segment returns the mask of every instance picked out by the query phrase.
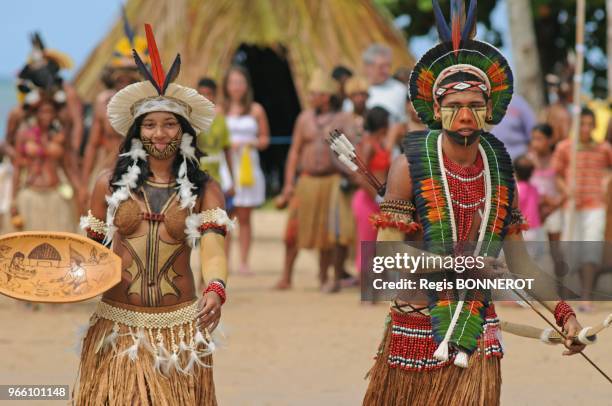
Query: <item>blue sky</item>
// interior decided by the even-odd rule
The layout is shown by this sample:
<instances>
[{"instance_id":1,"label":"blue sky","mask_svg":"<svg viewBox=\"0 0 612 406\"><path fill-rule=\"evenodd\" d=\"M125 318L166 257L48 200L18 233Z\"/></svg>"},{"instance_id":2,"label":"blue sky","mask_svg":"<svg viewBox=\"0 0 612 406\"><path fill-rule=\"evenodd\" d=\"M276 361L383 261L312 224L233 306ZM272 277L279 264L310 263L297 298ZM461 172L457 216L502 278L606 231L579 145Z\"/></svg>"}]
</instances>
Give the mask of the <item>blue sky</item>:
<instances>
[{"instance_id":1,"label":"blue sky","mask_svg":"<svg viewBox=\"0 0 612 406\"><path fill-rule=\"evenodd\" d=\"M0 38L2 38L2 61L0 65L0 77L13 77L22 66L30 50L29 33L39 29L41 33L46 46L65 52L73 58L76 66L83 62L89 53L110 28L120 12L120 2L110 0L49 0L15 0L17 1L2 1L2 12L3 18L0 27Z\"/></svg>"},{"instance_id":2,"label":"blue sky","mask_svg":"<svg viewBox=\"0 0 612 406\"><path fill-rule=\"evenodd\" d=\"M3 58L0 64L0 78L13 78L23 64L30 50L29 33L38 30L42 33L46 46L63 51L72 57L77 68L84 61L90 52L111 27L113 22L119 15L121 1L103 0L19 0L2 2L3 21L0 25L0 37L2 41ZM415 56L418 57L431 46L436 34L431 37L419 39L411 42ZM507 27L507 23L503 10L505 1L500 1L493 19L497 26ZM66 76L71 77L76 68Z\"/></svg>"}]
</instances>

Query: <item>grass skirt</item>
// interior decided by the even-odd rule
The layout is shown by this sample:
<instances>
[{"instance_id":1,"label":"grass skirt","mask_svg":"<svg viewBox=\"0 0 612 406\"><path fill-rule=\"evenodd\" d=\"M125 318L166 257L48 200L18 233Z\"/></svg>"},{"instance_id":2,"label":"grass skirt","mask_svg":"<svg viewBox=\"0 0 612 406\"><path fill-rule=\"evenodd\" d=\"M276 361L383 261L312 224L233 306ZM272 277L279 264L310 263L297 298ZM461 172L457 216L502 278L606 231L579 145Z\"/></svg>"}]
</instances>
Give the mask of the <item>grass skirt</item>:
<instances>
[{"instance_id":1,"label":"grass skirt","mask_svg":"<svg viewBox=\"0 0 612 406\"><path fill-rule=\"evenodd\" d=\"M297 199L297 217L298 221L297 242L299 248L325 250L333 248L335 242L329 238L329 216L332 190L338 185L338 175L329 175L316 177L303 174L298 179L295 192Z\"/></svg>"},{"instance_id":2,"label":"grass skirt","mask_svg":"<svg viewBox=\"0 0 612 406\"><path fill-rule=\"evenodd\" d=\"M486 340L479 340L479 349L470 356L468 367L462 368L452 364L452 360L435 365L432 355L436 346L427 331L431 332L430 317L419 313L408 313L400 315L392 311L391 320L386 327L385 334L374 365L369 373L370 381L363 403L368 406L399 405L410 405L415 406L428 405L462 406L499 406L501 385L500 353L490 354L491 344L487 345ZM391 361L395 358L390 354L397 351L397 337L393 332L393 326L406 325L406 322L411 323L410 342L421 342L415 346L406 345L403 356L405 359L421 357L420 367L402 367Z\"/></svg>"},{"instance_id":3,"label":"grass skirt","mask_svg":"<svg viewBox=\"0 0 612 406\"><path fill-rule=\"evenodd\" d=\"M72 232L76 232L77 220L74 206L71 200L65 199L60 193L58 188L45 190L41 190L30 188L25 188L20 190L17 196L17 205L19 213L24 221L23 231L51 231Z\"/></svg>"},{"instance_id":4,"label":"grass skirt","mask_svg":"<svg viewBox=\"0 0 612 406\"><path fill-rule=\"evenodd\" d=\"M74 398L77 405L217 405L212 372L212 353L215 344L195 327L195 316L198 310L194 301L173 306L153 307L133 306L106 300L100 302L90 321L90 326L83 343L79 372L78 390Z\"/></svg>"}]
</instances>

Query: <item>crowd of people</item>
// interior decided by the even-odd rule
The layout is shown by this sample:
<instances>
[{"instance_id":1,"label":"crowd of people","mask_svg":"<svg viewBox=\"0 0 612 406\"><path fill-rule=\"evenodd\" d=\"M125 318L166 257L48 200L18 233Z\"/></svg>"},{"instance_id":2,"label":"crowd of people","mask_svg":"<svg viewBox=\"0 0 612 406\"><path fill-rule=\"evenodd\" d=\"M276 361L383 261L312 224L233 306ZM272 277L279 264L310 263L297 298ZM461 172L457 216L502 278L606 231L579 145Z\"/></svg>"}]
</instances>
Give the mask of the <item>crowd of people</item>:
<instances>
[{"instance_id":1,"label":"crowd of people","mask_svg":"<svg viewBox=\"0 0 612 406\"><path fill-rule=\"evenodd\" d=\"M220 320L226 285L231 241L227 233L238 223L239 274L250 275L249 254L252 243L252 213L266 202L265 178L258 153L269 146L271 138L266 111L256 100L248 70L240 65L231 65L220 82L204 76L193 89L173 83L180 70L180 56L164 74L151 26L146 25L147 43L129 35L118 44L102 78L106 88L94 101L89 137L83 138L85 123L82 105L72 86L61 79L62 57L46 48L38 35L34 37L32 54L18 78L21 101L10 114L2 152L7 163L0 173L12 177L6 230L77 231L77 222L90 238L111 248L122 260L122 279L102 295L84 338L76 400L78 404L132 403L217 404L212 374L213 331ZM525 99L513 94L513 77L504 56L488 44L473 40L476 18L474 1L470 18L452 15L452 29L436 15L442 41L422 57L411 74L401 68L392 76L393 56L389 47L375 43L363 51L362 66L313 71L308 86L308 104L297 117L286 162L283 190L273 201L277 208L287 208L284 265L276 290L291 289L294 264L301 249L318 250L320 290L329 294L360 283L362 241L423 241L427 249L441 255L459 255L469 240L480 242L472 253L496 259L502 247L491 248L491 241L521 243L506 255L508 270L529 276L538 268L523 252L522 240L550 241L557 277L565 275L557 241L604 241L611 202L607 176L612 163L612 148L607 140L595 141L596 113L585 107L580 114L575 180L572 188L569 98L559 90L557 100L544 111L539 124ZM400 295L393 301L363 404L498 404L501 384L500 359L503 355L494 303L477 290L456 292L452 290L429 295L425 306ZM547 287L538 287L532 296L552 313L566 335L567 356L582 351L585 343L572 340L582 329L572 308ZM583 311L591 310L590 296L602 268L602 251L590 250L581 267ZM354 145L362 167L355 173L327 145L337 129ZM351 275L346 265L354 250L357 275ZM199 296L198 280L206 286ZM83 262L74 253L73 263Z\"/></svg>"},{"instance_id":2,"label":"crowd of people","mask_svg":"<svg viewBox=\"0 0 612 406\"><path fill-rule=\"evenodd\" d=\"M378 212L381 195L359 175L349 171L330 152L326 141L330 132L338 128L350 139L368 168L380 182L384 184L392 159L401 153L401 142L406 134L425 129L410 101L408 93L409 70L401 67L392 75L393 58L389 47L374 43L363 52L361 67L336 66L332 71L315 70L308 86L308 104L296 120L287 160L282 192L273 200L277 208L288 208L283 269L276 289L291 289L293 268L299 249L314 249L320 252L319 279L323 292L337 292L343 286L359 285L361 241L374 241L377 235L369 219ZM139 80L139 72L122 44L118 45L101 78L106 87L94 101L90 120L83 120L83 109L75 90L61 78L62 55L45 49L38 35L31 58L18 77L21 102L10 114L2 150L4 158L0 174L12 180L3 184L12 198L4 200L3 230L50 230L77 231L77 218L83 215L97 178L104 171L115 167L123 139L110 125L106 112L109 101L118 91ZM529 241L551 241L550 247L558 278L565 275L557 241L604 241L608 203L607 171L612 164L611 148L607 139L594 139L595 114L585 106L581 114L573 235L569 235L567 202L569 197L570 128L571 124L569 87L558 82L551 87L554 101L537 115L520 95L514 95L504 119L491 130L505 145L514 163L522 209L530 225L524 236ZM239 274L250 275L249 253L252 242L252 212L266 201L266 184L258 153L270 145L270 132L266 112L255 100L248 70L240 65L232 65L218 84L215 78L202 77L197 84L197 91L215 104L215 118L209 130L197 135L197 147L203 154L199 166L221 185L228 211L238 220ZM602 267L585 266L582 275L584 300L588 300ZM351 276L346 267L350 253L354 253L356 274ZM88 136L83 140L84 121L90 121ZM229 256L231 240L226 238L226 251ZM139 42L141 52L146 55L146 48ZM583 310L592 309L586 301ZM334 275L327 276L331 266Z\"/></svg>"}]
</instances>

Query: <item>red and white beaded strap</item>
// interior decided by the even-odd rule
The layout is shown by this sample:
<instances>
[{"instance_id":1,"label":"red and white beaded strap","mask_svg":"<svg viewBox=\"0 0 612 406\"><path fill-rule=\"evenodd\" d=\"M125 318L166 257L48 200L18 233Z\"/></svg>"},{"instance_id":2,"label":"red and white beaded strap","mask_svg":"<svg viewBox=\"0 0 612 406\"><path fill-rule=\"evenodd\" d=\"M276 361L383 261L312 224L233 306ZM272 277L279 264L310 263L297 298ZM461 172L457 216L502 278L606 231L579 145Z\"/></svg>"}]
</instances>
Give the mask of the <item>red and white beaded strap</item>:
<instances>
[{"instance_id":1,"label":"red and white beaded strap","mask_svg":"<svg viewBox=\"0 0 612 406\"><path fill-rule=\"evenodd\" d=\"M221 304L223 305L225 303L226 299L226 294L225 287L222 281L218 280L214 280L210 282L209 283L203 294L204 295L211 291L217 293L221 299Z\"/></svg>"},{"instance_id":2,"label":"red and white beaded strap","mask_svg":"<svg viewBox=\"0 0 612 406\"><path fill-rule=\"evenodd\" d=\"M556 323L559 327L563 327L567 321L571 316L575 316L575 313L571 306L564 301L559 301L556 306L554 311L554 315Z\"/></svg>"}]
</instances>

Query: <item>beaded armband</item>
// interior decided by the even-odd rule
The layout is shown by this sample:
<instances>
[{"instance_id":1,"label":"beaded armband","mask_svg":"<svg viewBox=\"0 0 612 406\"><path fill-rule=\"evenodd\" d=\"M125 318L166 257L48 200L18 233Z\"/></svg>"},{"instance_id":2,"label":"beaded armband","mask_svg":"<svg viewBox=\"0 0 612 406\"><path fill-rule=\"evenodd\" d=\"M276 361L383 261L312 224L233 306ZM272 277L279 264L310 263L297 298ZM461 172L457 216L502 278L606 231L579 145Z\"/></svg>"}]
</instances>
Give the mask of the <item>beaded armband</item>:
<instances>
[{"instance_id":1,"label":"beaded armband","mask_svg":"<svg viewBox=\"0 0 612 406\"><path fill-rule=\"evenodd\" d=\"M554 315L556 323L559 327L563 327L567 321L571 316L575 316L575 313L571 306L564 301L559 301L556 306L554 310Z\"/></svg>"},{"instance_id":2,"label":"beaded armband","mask_svg":"<svg viewBox=\"0 0 612 406\"><path fill-rule=\"evenodd\" d=\"M211 291L213 291L219 295L221 299L222 306L225 302L227 297L226 298L225 284L220 280L213 280L212 279L203 293L204 295Z\"/></svg>"},{"instance_id":3,"label":"beaded armband","mask_svg":"<svg viewBox=\"0 0 612 406\"><path fill-rule=\"evenodd\" d=\"M414 221L413 215L416 209L412 202L404 200L390 200L380 203L380 213L371 216L370 221L376 229L394 228L405 233L411 233L420 230L421 228L420 224Z\"/></svg>"},{"instance_id":4,"label":"beaded armband","mask_svg":"<svg viewBox=\"0 0 612 406\"><path fill-rule=\"evenodd\" d=\"M511 216L510 221L508 228L508 234L516 234L529 229L529 226L524 216L519 208L513 208L511 212Z\"/></svg>"},{"instance_id":5,"label":"beaded armband","mask_svg":"<svg viewBox=\"0 0 612 406\"><path fill-rule=\"evenodd\" d=\"M214 209L209 209L199 213L190 214L186 221L186 234L193 242L192 246L195 246L195 240L208 232L214 232L225 236L228 231L232 231L235 225L235 220L231 220L223 209L217 207Z\"/></svg>"},{"instance_id":6,"label":"beaded armband","mask_svg":"<svg viewBox=\"0 0 612 406\"><path fill-rule=\"evenodd\" d=\"M102 243L108 231L107 224L103 221L97 218L92 214L91 210L89 210L87 216L82 216L80 220L80 228L86 231L88 238L89 238L100 243Z\"/></svg>"}]
</instances>

